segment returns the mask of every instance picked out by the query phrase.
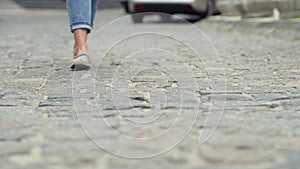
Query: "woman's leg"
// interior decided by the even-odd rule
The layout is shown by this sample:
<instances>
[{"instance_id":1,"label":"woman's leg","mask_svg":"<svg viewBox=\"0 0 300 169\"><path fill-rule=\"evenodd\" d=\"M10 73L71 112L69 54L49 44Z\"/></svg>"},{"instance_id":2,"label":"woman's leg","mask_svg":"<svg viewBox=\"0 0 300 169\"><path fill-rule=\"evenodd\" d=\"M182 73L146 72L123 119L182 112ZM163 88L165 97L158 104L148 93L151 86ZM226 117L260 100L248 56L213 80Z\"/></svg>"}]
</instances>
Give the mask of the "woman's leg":
<instances>
[{"instance_id":1,"label":"woman's leg","mask_svg":"<svg viewBox=\"0 0 300 169\"><path fill-rule=\"evenodd\" d=\"M71 32L72 30L74 37L74 56L81 55L79 54L87 53L87 45L86 43L87 39L87 35L91 30L93 25L92 21L93 21L92 9L93 5L92 0L67 0L67 7L69 15Z\"/></svg>"},{"instance_id":2,"label":"woman's leg","mask_svg":"<svg viewBox=\"0 0 300 169\"><path fill-rule=\"evenodd\" d=\"M92 0L92 7L91 20L92 26L94 21L94 20L98 5L99 0Z\"/></svg>"},{"instance_id":3,"label":"woman's leg","mask_svg":"<svg viewBox=\"0 0 300 169\"><path fill-rule=\"evenodd\" d=\"M72 62L71 68L80 70L81 69L86 69L90 68L88 56L86 55L88 51L87 48L87 36L88 34L91 30L93 26L93 22L97 8L98 0L67 0L67 7L69 15L70 23L70 27L72 32L74 36L74 58Z\"/></svg>"},{"instance_id":4,"label":"woman's leg","mask_svg":"<svg viewBox=\"0 0 300 169\"><path fill-rule=\"evenodd\" d=\"M87 38L88 30L84 28L78 28L73 31L74 39L75 43L74 41L74 56L77 56L81 54L87 54L88 50L87 49Z\"/></svg>"},{"instance_id":5,"label":"woman's leg","mask_svg":"<svg viewBox=\"0 0 300 169\"><path fill-rule=\"evenodd\" d=\"M72 32L76 29L87 29L89 33L90 32L92 28L92 5L92 0L67 0L67 6L69 17L70 23L70 27Z\"/></svg>"}]
</instances>

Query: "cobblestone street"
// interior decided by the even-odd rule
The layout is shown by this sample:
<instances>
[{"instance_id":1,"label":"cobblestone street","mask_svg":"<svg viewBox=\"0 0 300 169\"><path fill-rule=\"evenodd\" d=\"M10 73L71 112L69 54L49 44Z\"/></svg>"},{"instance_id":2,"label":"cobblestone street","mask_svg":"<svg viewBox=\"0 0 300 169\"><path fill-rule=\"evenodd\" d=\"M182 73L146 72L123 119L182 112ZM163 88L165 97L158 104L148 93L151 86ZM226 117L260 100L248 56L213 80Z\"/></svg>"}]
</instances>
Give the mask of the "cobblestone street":
<instances>
[{"instance_id":1,"label":"cobblestone street","mask_svg":"<svg viewBox=\"0 0 300 169\"><path fill-rule=\"evenodd\" d=\"M299 169L300 160L300 22L282 21L277 23L241 22L243 23L207 20L195 23L207 36L213 44L220 58L219 64L223 65L226 78L226 88L212 89L211 78L205 70L207 64L194 55L192 51L184 47L178 42L161 36L149 35L126 40L115 47L100 62L96 57L92 58L93 68L90 72L97 69L97 73L81 72L72 72L69 67L72 56L73 38L69 31L67 13L63 10L28 10L15 7L11 9L0 9L0 56L1 60L0 71L1 75L0 92L0 164L2 169L36 168L41 169L93 169L97 168L112 169L226 169ZM137 138L151 137L164 131L171 126L178 110L188 115L184 118L196 119L195 125L182 142L176 144L175 136L180 134L181 130L146 147L124 143L104 124L99 124L99 120L108 121L112 128L125 135ZM219 126L206 143L199 143L199 133L212 129L204 123L209 114L211 101L225 95L226 99L223 116ZM134 25L130 21L122 23L121 27L130 33L141 29L146 30L150 27L163 30L167 27L175 27L174 32L190 28L187 23L170 23L162 24L150 21L144 24ZM103 34L98 38L96 34L90 41L91 55L98 52L104 53L117 38L119 33ZM159 106L165 112L156 124L141 126L131 125L124 119L142 121L152 120L157 110L152 105L159 103L162 99L160 91L165 91L166 97L171 98L168 104ZM126 152L139 155L156 152L155 145L166 146L174 143L175 147L160 155L151 158L141 159L126 158L113 155L107 151ZM124 15L122 9L111 9L97 12L95 31L109 22ZM148 43L175 53L180 59L168 58L166 53L159 51L149 54L137 54L126 62L121 62L135 48L145 48ZM127 73L134 70L139 66L147 67L149 64L169 70L178 77L185 77L182 90L178 89L179 83L177 79L169 74L147 69L136 73L134 77L127 77ZM83 80L88 76L95 76L95 88L96 96L86 96L77 100L73 95L85 91L76 89L76 85L83 84L84 88L93 88L89 81ZM85 118L88 113L93 114L85 129L104 145L111 146L112 150L103 150L90 139L82 128L78 118ZM179 68L183 62L192 72L192 77L188 79L188 72ZM92 112L95 99L103 113ZM130 90L130 105L121 95L126 94L126 89ZM148 88L159 91L156 96L147 96ZM190 121L181 120L178 128L189 125ZM112 82L119 66L125 67ZM182 108L178 94L187 100ZM196 104L199 112L197 118L192 115ZM202 41L195 40L195 44L205 47ZM187 37L193 36L193 32L185 31ZM79 102L86 106L73 106ZM129 86L121 86L129 80ZM218 72L216 76L221 76L223 72ZM114 27L111 32L120 28Z\"/></svg>"}]
</instances>

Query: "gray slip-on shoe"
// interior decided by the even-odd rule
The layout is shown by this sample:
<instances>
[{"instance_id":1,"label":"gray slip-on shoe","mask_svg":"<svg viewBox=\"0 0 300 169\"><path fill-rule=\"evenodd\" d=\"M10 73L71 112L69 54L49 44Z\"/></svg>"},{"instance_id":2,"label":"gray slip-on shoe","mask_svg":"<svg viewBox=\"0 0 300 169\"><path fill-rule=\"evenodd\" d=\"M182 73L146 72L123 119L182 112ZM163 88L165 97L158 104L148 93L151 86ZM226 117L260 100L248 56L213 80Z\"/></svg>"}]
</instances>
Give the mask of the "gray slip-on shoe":
<instances>
[{"instance_id":1,"label":"gray slip-on shoe","mask_svg":"<svg viewBox=\"0 0 300 169\"><path fill-rule=\"evenodd\" d=\"M72 59L71 69L75 71L82 70L87 70L91 68L91 66L89 62L89 56L86 54L81 54L76 56L75 56L73 60Z\"/></svg>"}]
</instances>

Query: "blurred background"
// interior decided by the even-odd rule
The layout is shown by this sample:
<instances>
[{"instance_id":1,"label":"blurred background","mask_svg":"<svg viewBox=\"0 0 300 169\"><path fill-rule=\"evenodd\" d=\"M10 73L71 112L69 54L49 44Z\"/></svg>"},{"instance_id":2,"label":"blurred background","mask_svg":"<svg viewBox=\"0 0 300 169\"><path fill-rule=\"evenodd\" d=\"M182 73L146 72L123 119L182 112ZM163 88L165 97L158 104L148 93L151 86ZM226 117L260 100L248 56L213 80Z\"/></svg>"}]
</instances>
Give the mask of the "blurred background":
<instances>
[{"instance_id":1,"label":"blurred background","mask_svg":"<svg viewBox=\"0 0 300 169\"><path fill-rule=\"evenodd\" d=\"M215 14L221 14L225 16L231 16L254 17L263 17L277 15L276 17L293 17L299 14L300 8L300 0L249 0L245 1L241 0L215 0L217 1L209 0L194 0L194 3L202 2L204 1L211 2L214 9L208 12ZM8 8L13 5L8 4L15 3L22 7L26 8L35 9L65 9L65 0L50 0L52 1L46 0L2 0L1 8ZM100 0L99 8L117 8L124 7L128 4L128 0ZM166 0L162 2L168 2L172 3L172 0ZM203 6L207 7L207 4L199 3ZM199 9L199 5L194 5L197 9ZM129 0L129 2L133 2L136 0ZM156 9L149 9L150 11ZM131 13L133 11L126 11ZM154 0L153 2L158 2Z\"/></svg>"},{"instance_id":2,"label":"blurred background","mask_svg":"<svg viewBox=\"0 0 300 169\"><path fill-rule=\"evenodd\" d=\"M65 0L5 0L8 1L14 1L24 7L29 8L39 8L56 9L65 9ZM101 2L101 6L99 3L99 8L114 8L122 6L120 4L121 0L100 0Z\"/></svg>"},{"instance_id":3,"label":"blurred background","mask_svg":"<svg viewBox=\"0 0 300 169\"><path fill-rule=\"evenodd\" d=\"M253 17L272 15L274 11L272 10L276 9L281 12L285 15L293 15L300 10L300 0L250 0L246 1L240 0L217 0L214 2L219 12L220 12L224 15L240 15L249 17ZM0 0L6 2L12 1L18 4L23 7L28 8L37 8L58 9L65 9L65 0L50 0L52 1L46 0ZM125 2L128 0L100 0L99 8L116 8L121 7L121 2ZM205 0L195 0L198 1L207 1ZM167 0L165 2L171 1L173 0Z\"/></svg>"}]
</instances>

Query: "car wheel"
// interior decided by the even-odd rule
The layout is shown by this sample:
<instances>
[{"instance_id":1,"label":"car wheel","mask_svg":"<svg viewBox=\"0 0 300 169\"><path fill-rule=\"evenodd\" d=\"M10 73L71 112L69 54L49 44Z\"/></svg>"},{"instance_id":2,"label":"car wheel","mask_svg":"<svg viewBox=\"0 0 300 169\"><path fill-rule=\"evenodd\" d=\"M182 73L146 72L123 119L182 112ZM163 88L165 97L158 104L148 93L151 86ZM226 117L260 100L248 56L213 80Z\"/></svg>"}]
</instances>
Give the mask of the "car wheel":
<instances>
[{"instance_id":1,"label":"car wheel","mask_svg":"<svg viewBox=\"0 0 300 169\"><path fill-rule=\"evenodd\" d=\"M134 23L142 23L143 19L143 15L138 13L134 14L132 14L132 18Z\"/></svg>"}]
</instances>

